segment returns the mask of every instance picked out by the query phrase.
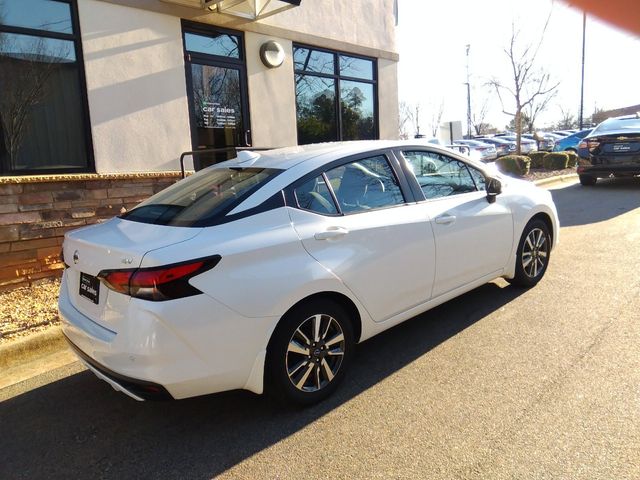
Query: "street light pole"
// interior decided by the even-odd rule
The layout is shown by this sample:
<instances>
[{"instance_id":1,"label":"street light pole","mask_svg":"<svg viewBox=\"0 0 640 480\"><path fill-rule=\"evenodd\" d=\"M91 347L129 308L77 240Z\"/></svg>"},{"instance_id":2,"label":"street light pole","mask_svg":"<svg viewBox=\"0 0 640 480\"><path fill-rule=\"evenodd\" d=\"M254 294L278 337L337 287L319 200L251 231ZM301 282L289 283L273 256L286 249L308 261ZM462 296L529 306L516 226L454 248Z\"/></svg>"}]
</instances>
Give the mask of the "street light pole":
<instances>
[{"instance_id":1,"label":"street light pole","mask_svg":"<svg viewBox=\"0 0 640 480\"><path fill-rule=\"evenodd\" d=\"M466 70L467 80L466 84L467 88L467 138L470 139L472 135L471 132L472 127L471 124L471 104L470 83L469 62L469 58L470 44L466 44Z\"/></svg>"},{"instance_id":2,"label":"street light pole","mask_svg":"<svg viewBox=\"0 0 640 480\"><path fill-rule=\"evenodd\" d=\"M579 116L579 127L581 131L584 127L583 115L584 99L584 77L585 55L585 49L586 27L586 10L583 14L583 21L582 56L581 83L580 111Z\"/></svg>"}]
</instances>

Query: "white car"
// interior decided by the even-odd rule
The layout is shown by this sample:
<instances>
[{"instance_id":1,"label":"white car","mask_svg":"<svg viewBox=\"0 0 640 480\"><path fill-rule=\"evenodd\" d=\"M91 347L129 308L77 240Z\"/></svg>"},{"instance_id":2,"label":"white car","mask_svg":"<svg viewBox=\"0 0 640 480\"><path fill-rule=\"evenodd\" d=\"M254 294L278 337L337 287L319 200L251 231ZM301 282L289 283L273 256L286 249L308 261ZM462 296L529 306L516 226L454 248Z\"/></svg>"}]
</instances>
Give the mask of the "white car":
<instances>
[{"instance_id":1,"label":"white car","mask_svg":"<svg viewBox=\"0 0 640 480\"><path fill-rule=\"evenodd\" d=\"M64 333L80 359L99 377L135 399L182 398L234 389L270 391L288 401L311 405L332 393L346 372L356 344L499 276L517 285L531 287L544 276L560 227L551 194L530 184L489 171L488 166L432 144L416 142L370 141L301 146L263 152L240 152L237 158L203 170L160 192L118 218L67 233L62 247L66 265L58 304Z\"/></svg>"}]
</instances>

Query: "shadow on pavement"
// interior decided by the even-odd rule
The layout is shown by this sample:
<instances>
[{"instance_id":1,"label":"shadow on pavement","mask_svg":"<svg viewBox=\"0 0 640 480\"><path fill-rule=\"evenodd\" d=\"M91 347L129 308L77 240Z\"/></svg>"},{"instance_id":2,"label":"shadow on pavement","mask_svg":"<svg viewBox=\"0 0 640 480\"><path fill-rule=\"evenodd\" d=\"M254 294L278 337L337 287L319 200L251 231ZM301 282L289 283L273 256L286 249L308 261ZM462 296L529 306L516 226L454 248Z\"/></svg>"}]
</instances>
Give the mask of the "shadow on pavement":
<instances>
[{"instance_id":1,"label":"shadow on pavement","mask_svg":"<svg viewBox=\"0 0 640 480\"><path fill-rule=\"evenodd\" d=\"M599 179L597 185L590 187L585 187L577 183L568 187L550 190L557 208L561 227L591 224L605 221L640 207L640 178L622 178L618 179Z\"/></svg>"},{"instance_id":2,"label":"shadow on pavement","mask_svg":"<svg viewBox=\"0 0 640 480\"><path fill-rule=\"evenodd\" d=\"M3 459L0 463L0 478L164 478L209 479L296 432L353 398L520 295L524 290L489 283L375 337L359 346L357 356L347 377L334 396L319 405L305 409L292 409L279 406L267 398L244 392L233 392L179 401L138 403L115 391L88 372L79 373L0 403L0 451Z\"/></svg>"}]
</instances>

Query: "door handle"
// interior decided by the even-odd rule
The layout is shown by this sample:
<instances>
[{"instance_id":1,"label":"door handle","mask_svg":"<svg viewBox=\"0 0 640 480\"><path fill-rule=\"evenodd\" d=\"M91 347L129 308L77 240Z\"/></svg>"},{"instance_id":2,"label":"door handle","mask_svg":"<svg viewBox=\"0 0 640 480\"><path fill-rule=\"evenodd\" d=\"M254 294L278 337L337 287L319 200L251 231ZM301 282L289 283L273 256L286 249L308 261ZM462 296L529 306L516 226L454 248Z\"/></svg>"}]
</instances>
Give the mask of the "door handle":
<instances>
[{"instance_id":1,"label":"door handle","mask_svg":"<svg viewBox=\"0 0 640 480\"><path fill-rule=\"evenodd\" d=\"M326 231L316 233L313 237L317 240L326 240L343 236L349 233L349 230L343 227L335 226L333 227L328 227Z\"/></svg>"},{"instance_id":2,"label":"door handle","mask_svg":"<svg viewBox=\"0 0 640 480\"><path fill-rule=\"evenodd\" d=\"M244 133L244 146L249 147L251 146L250 139L250 130L246 130Z\"/></svg>"},{"instance_id":3,"label":"door handle","mask_svg":"<svg viewBox=\"0 0 640 480\"><path fill-rule=\"evenodd\" d=\"M446 225L447 224L451 224L455 222L456 220L456 216L445 214L435 218L435 223L440 224Z\"/></svg>"}]
</instances>

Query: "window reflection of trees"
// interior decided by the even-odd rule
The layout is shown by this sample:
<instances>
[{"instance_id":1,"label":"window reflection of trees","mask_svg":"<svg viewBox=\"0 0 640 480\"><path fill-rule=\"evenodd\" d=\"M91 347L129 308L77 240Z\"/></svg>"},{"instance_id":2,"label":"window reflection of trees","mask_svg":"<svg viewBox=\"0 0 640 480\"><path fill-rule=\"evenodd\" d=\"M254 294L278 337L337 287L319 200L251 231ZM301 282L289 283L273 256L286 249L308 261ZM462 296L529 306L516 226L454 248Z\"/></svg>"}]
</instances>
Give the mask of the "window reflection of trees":
<instances>
[{"instance_id":1,"label":"window reflection of trees","mask_svg":"<svg viewBox=\"0 0 640 480\"><path fill-rule=\"evenodd\" d=\"M374 96L374 84L339 78L346 72L351 75L360 75L367 80L373 80L372 75L373 61L300 47L295 47L294 52L294 68L296 72L296 97L299 143L308 143L341 139L346 140L375 139ZM337 108L340 108L340 119L337 118ZM339 105L335 103L339 93ZM370 71L366 73L368 64Z\"/></svg>"},{"instance_id":2,"label":"window reflection of trees","mask_svg":"<svg viewBox=\"0 0 640 480\"><path fill-rule=\"evenodd\" d=\"M51 91L50 79L59 68L60 64L75 61L73 43L68 41L21 35L0 32L0 103L0 122L5 147L9 156L11 165L15 165L32 117L34 107L46 100Z\"/></svg>"},{"instance_id":3,"label":"window reflection of trees","mask_svg":"<svg viewBox=\"0 0 640 480\"><path fill-rule=\"evenodd\" d=\"M197 64L192 64L192 71L193 93L194 98L196 119L198 127L206 127L204 107L207 105L217 104L221 107L234 109L234 114L222 113L226 117L232 115L235 117L235 126L232 125L233 128L241 128L241 110L240 83L239 72L235 69L209 66ZM214 115L214 125L208 125L210 128L216 125L217 115Z\"/></svg>"}]
</instances>

